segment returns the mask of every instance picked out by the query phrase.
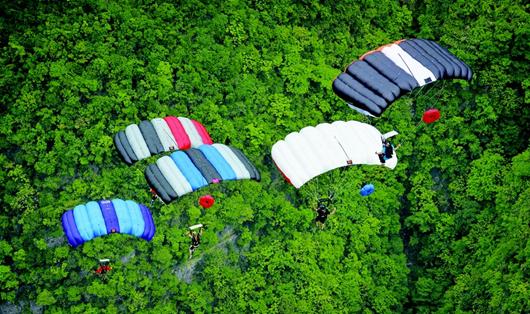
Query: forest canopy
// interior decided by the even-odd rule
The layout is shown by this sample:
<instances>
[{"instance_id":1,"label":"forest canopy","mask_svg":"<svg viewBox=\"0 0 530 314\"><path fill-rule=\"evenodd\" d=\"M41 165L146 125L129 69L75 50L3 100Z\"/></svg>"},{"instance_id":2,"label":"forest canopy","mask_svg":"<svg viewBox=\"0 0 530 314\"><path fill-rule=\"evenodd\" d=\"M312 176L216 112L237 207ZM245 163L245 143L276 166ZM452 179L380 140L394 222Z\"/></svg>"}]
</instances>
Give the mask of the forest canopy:
<instances>
[{"instance_id":1,"label":"forest canopy","mask_svg":"<svg viewBox=\"0 0 530 314\"><path fill-rule=\"evenodd\" d=\"M214 313L433 313L530 313L530 130L530 6L523 1L431 1L202 1L16 1L0 3L0 228L0 312ZM239 148L258 169L262 180L231 181L210 185L167 204L153 202L143 170L162 155L150 157L130 165L121 160L112 138L128 125L165 116L186 117L203 123L214 142ZM332 82L347 65L365 52L403 38L423 38L437 42L472 68L473 80L449 80L399 98L379 119L360 115L333 93ZM400 144L397 168L358 165L332 170L296 189L285 181L270 156L273 144L302 127L349 120L370 124L383 132L400 131L393 141ZM148 205L157 230L150 243L122 233L98 237L76 248L69 246L60 221L64 212L88 201L118 198ZM316 200L333 192L335 213L329 217L322 230L314 224ZM207 225L193 259L189 259L187 227L199 223ZM433 124L421 123L422 112L430 108L440 109L441 119ZM110 259L113 270L101 277L95 273L99 259ZM198 204L199 197L207 193L215 197L215 204L206 210ZM375 185L375 192L365 198L358 192L366 182Z\"/></svg>"}]
</instances>

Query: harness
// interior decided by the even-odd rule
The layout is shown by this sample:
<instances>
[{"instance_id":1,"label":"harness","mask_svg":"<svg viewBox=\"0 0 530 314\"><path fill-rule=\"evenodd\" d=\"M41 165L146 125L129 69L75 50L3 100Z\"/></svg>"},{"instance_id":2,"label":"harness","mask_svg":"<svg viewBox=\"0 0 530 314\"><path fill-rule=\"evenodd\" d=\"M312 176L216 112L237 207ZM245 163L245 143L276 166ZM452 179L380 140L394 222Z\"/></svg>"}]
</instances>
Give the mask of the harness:
<instances>
[{"instance_id":1,"label":"harness","mask_svg":"<svg viewBox=\"0 0 530 314\"><path fill-rule=\"evenodd\" d=\"M325 217L329 215L329 210L325 205L321 204L318 206L317 213L318 215L322 217Z\"/></svg>"},{"instance_id":2,"label":"harness","mask_svg":"<svg viewBox=\"0 0 530 314\"><path fill-rule=\"evenodd\" d=\"M198 247L200 244L200 238L197 234L196 236L192 236L192 246L194 247Z\"/></svg>"},{"instance_id":3,"label":"harness","mask_svg":"<svg viewBox=\"0 0 530 314\"><path fill-rule=\"evenodd\" d=\"M387 149L386 145L383 144L382 147L383 158L385 161L391 158L392 158L393 154L393 152L395 149L393 145L391 143L391 147L392 151L389 157L387 155Z\"/></svg>"}]
</instances>

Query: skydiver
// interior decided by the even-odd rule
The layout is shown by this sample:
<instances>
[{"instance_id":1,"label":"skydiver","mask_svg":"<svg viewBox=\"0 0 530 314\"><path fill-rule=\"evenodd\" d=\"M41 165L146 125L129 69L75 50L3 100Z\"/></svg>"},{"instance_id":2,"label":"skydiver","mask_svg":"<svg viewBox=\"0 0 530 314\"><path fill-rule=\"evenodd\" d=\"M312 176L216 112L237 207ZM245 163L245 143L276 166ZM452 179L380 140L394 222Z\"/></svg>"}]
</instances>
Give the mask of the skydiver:
<instances>
[{"instance_id":1,"label":"skydiver","mask_svg":"<svg viewBox=\"0 0 530 314\"><path fill-rule=\"evenodd\" d=\"M110 265L110 260L108 259L100 259L99 262L99 266L95 273L99 275L104 275L112 269L112 268Z\"/></svg>"},{"instance_id":2,"label":"skydiver","mask_svg":"<svg viewBox=\"0 0 530 314\"><path fill-rule=\"evenodd\" d=\"M189 230L187 234L191 239L191 244L189 248L189 259L191 259L195 250L199 247L201 241L201 237L204 229L203 227L200 227L199 232L197 232L194 230Z\"/></svg>"},{"instance_id":3,"label":"skydiver","mask_svg":"<svg viewBox=\"0 0 530 314\"><path fill-rule=\"evenodd\" d=\"M337 211L335 207L331 212L328 207L329 206L333 204L333 194L334 193L330 192L327 198L324 198L318 199L317 206L315 210L317 214L317 216L315 219L316 224L320 227L321 231L324 227L325 221L327 220L328 216L333 214Z\"/></svg>"},{"instance_id":4,"label":"skydiver","mask_svg":"<svg viewBox=\"0 0 530 314\"><path fill-rule=\"evenodd\" d=\"M152 195L151 201L150 202L150 206L152 206L155 201L158 197L158 196L156 192L153 188L150 188L150 192Z\"/></svg>"},{"instance_id":5,"label":"skydiver","mask_svg":"<svg viewBox=\"0 0 530 314\"><path fill-rule=\"evenodd\" d=\"M395 151L402 145L400 144L396 147L393 146L389 141L385 140L383 140L382 152L375 152L378 156L381 163L383 166L387 160L391 158L392 158L394 151Z\"/></svg>"}]
</instances>

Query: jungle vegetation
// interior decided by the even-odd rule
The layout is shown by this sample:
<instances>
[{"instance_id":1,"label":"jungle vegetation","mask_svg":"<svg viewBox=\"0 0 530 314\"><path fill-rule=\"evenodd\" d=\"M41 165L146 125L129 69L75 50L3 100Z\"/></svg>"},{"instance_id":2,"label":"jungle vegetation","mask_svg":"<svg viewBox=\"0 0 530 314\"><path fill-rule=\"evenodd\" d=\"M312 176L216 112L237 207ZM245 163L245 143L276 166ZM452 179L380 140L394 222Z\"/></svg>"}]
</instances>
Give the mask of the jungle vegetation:
<instances>
[{"instance_id":1,"label":"jungle vegetation","mask_svg":"<svg viewBox=\"0 0 530 314\"><path fill-rule=\"evenodd\" d=\"M22 312L123 313L530 313L530 77L530 6L519 0L439 0L287 1L283 0L217 1L13 1L0 3L0 125L0 311ZM169 115L190 117L204 124L214 141L241 148L262 174L261 183L249 180L212 185L166 205L156 202L151 207L158 232L150 243L127 235L111 235L95 239L74 250L67 243L59 220L63 212L87 201L114 198L131 199L148 205L151 198L143 172L156 156L128 166L119 157L111 138L128 124ZM448 81L401 98L379 119L369 119L351 110L331 89L331 83L347 64L367 51L402 38L425 38L437 41L472 67L473 81ZM339 120L356 120L372 124L382 131L399 130L399 163L395 170L371 166L355 166L326 173L297 190L285 182L271 160L270 148L277 141L306 126ZM334 190L337 210L321 232L313 223L315 200ZM200 222L209 225L194 259L188 260L187 226ZM443 118L431 125L421 123L421 112L432 107L440 109ZM93 274L99 258L110 258L113 269L105 277ZM196 201L202 194L213 194L217 204L204 211ZM363 199L358 192L363 182L374 183L377 192Z\"/></svg>"}]
</instances>

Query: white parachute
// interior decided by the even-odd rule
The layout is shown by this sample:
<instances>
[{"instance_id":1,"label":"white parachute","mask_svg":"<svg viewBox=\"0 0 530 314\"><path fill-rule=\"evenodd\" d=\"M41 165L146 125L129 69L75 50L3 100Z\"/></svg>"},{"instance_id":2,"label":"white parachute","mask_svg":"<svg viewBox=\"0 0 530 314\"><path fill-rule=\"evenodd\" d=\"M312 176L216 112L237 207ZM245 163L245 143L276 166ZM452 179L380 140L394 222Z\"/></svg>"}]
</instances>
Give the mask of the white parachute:
<instances>
[{"instance_id":1,"label":"white parachute","mask_svg":"<svg viewBox=\"0 0 530 314\"><path fill-rule=\"evenodd\" d=\"M291 133L273 145L271 154L275 164L289 182L298 189L311 179L331 170L341 167L364 164L369 165L381 165L381 161L376 153L382 150L383 135L374 126L356 121L337 121L332 123L322 123L315 127L311 126L305 127L301 131ZM394 151L393 156L385 161L384 165L393 170L397 163L397 157Z\"/></svg>"}]
</instances>

